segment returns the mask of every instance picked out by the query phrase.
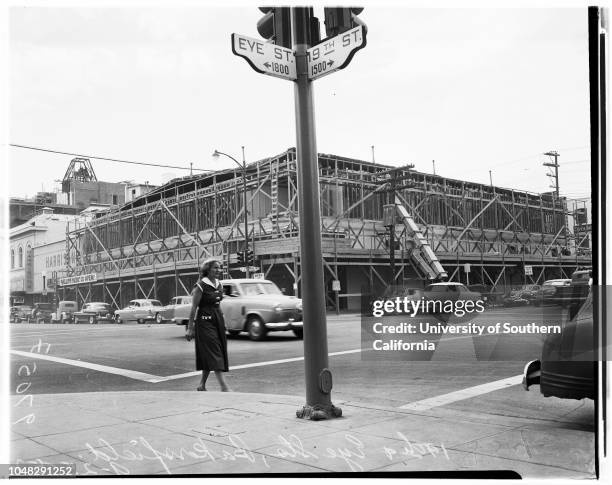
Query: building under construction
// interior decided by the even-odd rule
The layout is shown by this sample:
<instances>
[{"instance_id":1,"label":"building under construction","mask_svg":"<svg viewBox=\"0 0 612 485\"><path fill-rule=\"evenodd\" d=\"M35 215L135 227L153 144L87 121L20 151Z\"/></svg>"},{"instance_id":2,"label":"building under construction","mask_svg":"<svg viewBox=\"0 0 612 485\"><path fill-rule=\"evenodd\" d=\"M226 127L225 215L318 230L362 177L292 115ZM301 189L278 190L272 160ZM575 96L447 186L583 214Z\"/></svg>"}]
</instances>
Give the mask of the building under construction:
<instances>
[{"instance_id":1,"label":"building under construction","mask_svg":"<svg viewBox=\"0 0 612 485\"><path fill-rule=\"evenodd\" d=\"M359 310L362 292L382 293L389 285L421 286L431 280L442 279L480 285L501 292L511 285L542 282L546 278L569 277L576 267L591 264L590 254L574 250L579 244L567 227L565 201L550 194L535 194L421 173L409 167L398 168L332 155L319 154L320 201L323 262L329 307ZM226 278L244 276L237 264L237 254L247 245L254 253L256 271L273 281L288 294L300 294L300 263L297 167L295 148L284 153L246 166L245 173L239 168L177 179L113 211L89 221L69 225L67 232L67 277L63 287L63 298L81 301L106 301L120 308L134 298L154 298L166 303L173 296L189 293L196 280L198 269L203 260L213 256L222 260ZM248 234L244 229L243 176L247 186Z\"/></svg>"}]
</instances>

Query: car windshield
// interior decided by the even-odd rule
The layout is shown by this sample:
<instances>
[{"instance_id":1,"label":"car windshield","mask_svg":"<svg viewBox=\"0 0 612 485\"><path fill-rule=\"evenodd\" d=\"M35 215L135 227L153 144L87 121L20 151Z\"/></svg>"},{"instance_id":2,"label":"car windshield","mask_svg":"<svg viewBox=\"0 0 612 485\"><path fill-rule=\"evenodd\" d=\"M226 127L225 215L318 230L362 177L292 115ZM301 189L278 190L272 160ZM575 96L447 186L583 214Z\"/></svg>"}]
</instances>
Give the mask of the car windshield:
<instances>
[{"instance_id":1,"label":"car windshield","mask_svg":"<svg viewBox=\"0 0 612 485\"><path fill-rule=\"evenodd\" d=\"M265 294L278 295L282 295L282 293L278 287L274 283L268 282L269 283L256 282L242 283L241 285L242 291L245 295L250 296Z\"/></svg>"},{"instance_id":2,"label":"car windshield","mask_svg":"<svg viewBox=\"0 0 612 485\"><path fill-rule=\"evenodd\" d=\"M49 303L39 303L41 304L37 304L37 308L43 310L51 310L53 309L53 305Z\"/></svg>"}]
</instances>

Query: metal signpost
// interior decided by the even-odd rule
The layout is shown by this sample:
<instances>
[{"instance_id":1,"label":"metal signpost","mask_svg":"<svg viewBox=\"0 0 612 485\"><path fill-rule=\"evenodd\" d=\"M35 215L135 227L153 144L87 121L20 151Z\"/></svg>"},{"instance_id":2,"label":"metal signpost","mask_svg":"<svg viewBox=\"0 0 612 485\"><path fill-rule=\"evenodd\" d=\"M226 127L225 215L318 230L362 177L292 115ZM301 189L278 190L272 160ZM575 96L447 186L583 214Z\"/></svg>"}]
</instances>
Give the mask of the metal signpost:
<instances>
[{"instance_id":1,"label":"metal signpost","mask_svg":"<svg viewBox=\"0 0 612 485\"><path fill-rule=\"evenodd\" d=\"M351 7L325 7L325 24L329 39L318 40L318 21L314 18L311 7L259 7L266 15L258 22L258 31L266 38L277 43L267 43L234 33L231 37L233 53L245 59L254 70L260 73L294 81L297 141L300 251L304 330L304 347L306 403L296 414L299 418L316 420L342 416L342 410L331 403L332 375L328 367L328 359L324 275L321 245L321 234L318 157L316 143L312 81L347 66L357 50L365 47L367 28L356 18L362 9Z\"/></svg>"}]
</instances>

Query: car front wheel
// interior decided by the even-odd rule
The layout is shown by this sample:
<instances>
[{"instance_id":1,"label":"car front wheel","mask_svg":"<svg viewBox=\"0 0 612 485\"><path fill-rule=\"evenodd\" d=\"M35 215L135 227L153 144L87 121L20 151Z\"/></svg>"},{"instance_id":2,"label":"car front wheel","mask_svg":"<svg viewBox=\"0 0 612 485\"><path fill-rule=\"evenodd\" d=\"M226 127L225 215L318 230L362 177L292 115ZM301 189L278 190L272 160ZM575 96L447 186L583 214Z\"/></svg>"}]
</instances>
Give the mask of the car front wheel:
<instances>
[{"instance_id":1,"label":"car front wheel","mask_svg":"<svg viewBox=\"0 0 612 485\"><path fill-rule=\"evenodd\" d=\"M118 324L124 323L123 322L120 316L119 315L115 315L115 322Z\"/></svg>"},{"instance_id":2,"label":"car front wheel","mask_svg":"<svg viewBox=\"0 0 612 485\"><path fill-rule=\"evenodd\" d=\"M250 339L256 341L260 341L264 339L266 334L266 329L262 320L258 317L250 317L247 324L247 331Z\"/></svg>"},{"instance_id":3,"label":"car front wheel","mask_svg":"<svg viewBox=\"0 0 612 485\"><path fill-rule=\"evenodd\" d=\"M158 312L155 316L155 320L157 324L162 324L164 320L161 314L159 313Z\"/></svg>"},{"instance_id":4,"label":"car front wheel","mask_svg":"<svg viewBox=\"0 0 612 485\"><path fill-rule=\"evenodd\" d=\"M89 316L88 322L89 324L93 324L97 323L96 320L96 318L92 315L93 316Z\"/></svg>"}]
</instances>

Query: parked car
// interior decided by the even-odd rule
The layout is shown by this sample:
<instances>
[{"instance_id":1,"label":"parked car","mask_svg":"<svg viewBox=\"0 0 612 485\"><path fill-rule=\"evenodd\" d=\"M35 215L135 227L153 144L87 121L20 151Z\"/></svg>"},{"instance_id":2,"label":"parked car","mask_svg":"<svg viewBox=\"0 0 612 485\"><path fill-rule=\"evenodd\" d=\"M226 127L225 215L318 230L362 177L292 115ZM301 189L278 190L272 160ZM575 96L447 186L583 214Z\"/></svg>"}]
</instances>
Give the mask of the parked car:
<instances>
[{"instance_id":1,"label":"parked car","mask_svg":"<svg viewBox=\"0 0 612 485\"><path fill-rule=\"evenodd\" d=\"M77 309L77 301L60 301L57 308L52 317L52 321L56 322L67 323L71 323L73 320L73 316Z\"/></svg>"},{"instance_id":2,"label":"parked car","mask_svg":"<svg viewBox=\"0 0 612 485\"><path fill-rule=\"evenodd\" d=\"M35 303L30 315L29 321L40 323L52 323L52 316L54 312L54 305L51 303Z\"/></svg>"},{"instance_id":3,"label":"parked car","mask_svg":"<svg viewBox=\"0 0 612 485\"><path fill-rule=\"evenodd\" d=\"M553 396L560 398L582 399L587 398L594 399L596 391L595 380L597 361L595 351L592 289L590 289L586 299L576 315L562 329L560 334L549 334L545 339L541 355L541 359L532 361L526 364L523 375L523 386L526 391L532 384L539 384L541 393L546 397Z\"/></svg>"},{"instance_id":4,"label":"parked car","mask_svg":"<svg viewBox=\"0 0 612 485\"><path fill-rule=\"evenodd\" d=\"M452 301L455 307L455 302L460 301L472 301L475 303L480 301L484 308L484 302L481 294L470 290L463 284L455 282L441 282L431 284L425 287L424 294L426 300L440 301L444 305L445 302ZM441 313L435 312L441 320L447 321L453 315L444 311ZM460 317L455 315L458 319L471 318L471 313L466 313Z\"/></svg>"},{"instance_id":5,"label":"parked car","mask_svg":"<svg viewBox=\"0 0 612 485\"><path fill-rule=\"evenodd\" d=\"M302 301L294 296L285 296L273 281L259 279L235 279L222 281L224 296L221 305L227 332L234 336L246 331L251 340L262 340L268 332L290 330L299 338L303 338ZM187 324L191 307L191 302L174 307L175 321L178 324Z\"/></svg>"},{"instance_id":6,"label":"parked car","mask_svg":"<svg viewBox=\"0 0 612 485\"><path fill-rule=\"evenodd\" d=\"M537 292L534 301L533 299L533 304L537 306L546 305L556 305L567 306L571 301L571 296L572 290L571 283L571 279L554 279L545 281Z\"/></svg>"},{"instance_id":7,"label":"parked car","mask_svg":"<svg viewBox=\"0 0 612 485\"><path fill-rule=\"evenodd\" d=\"M115 311L114 318L117 323L121 323L129 321L136 321L139 323L143 323L146 321L152 321L157 319L163 307L160 301L149 299L136 299L130 301L127 307Z\"/></svg>"},{"instance_id":8,"label":"parked car","mask_svg":"<svg viewBox=\"0 0 612 485\"><path fill-rule=\"evenodd\" d=\"M170 303L163 308L159 313L157 323L161 323L164 321L171 321L179 325L184 325L188 323L189 315L191 310L192 298L189 294L182 296L177 296L171 299Z\"/></svg>"},{"instance_id":9,"label":"parked car","mask_svg":"<svg viewBox=\"0 0 612 485\"><path fill-rule=\"evenodd\" d=\"M22 305L15 308L14 315L14 322L29 322L32 310L32 306L26 305Z\"/></svg>"},{"instance_id":10,"label":"parked car","mask_svg":"<svg viewBox=\"0 0 612 485\"><path fill-rule=\"evenodd\" d=\"M74 312L74 323L83 323L96 324L100 321L106 320L111 322L113 319L113 312L112 307L110 304L103 302L91 302L83 305L81 312Z\"/></svg>"},{"instance_id":11,"label":"parked car","mask_svg":"<svg viewBox=\"0 0 612 485\"><path fill-rule=\"evenodd\" d=\"M570 302L569 309L569 318L572 319L578 312L586 300L592 283L592 267L579 267L572 275L570 284L572 301Z\"/></svg>"}]
</instances>

